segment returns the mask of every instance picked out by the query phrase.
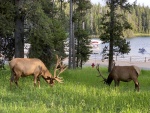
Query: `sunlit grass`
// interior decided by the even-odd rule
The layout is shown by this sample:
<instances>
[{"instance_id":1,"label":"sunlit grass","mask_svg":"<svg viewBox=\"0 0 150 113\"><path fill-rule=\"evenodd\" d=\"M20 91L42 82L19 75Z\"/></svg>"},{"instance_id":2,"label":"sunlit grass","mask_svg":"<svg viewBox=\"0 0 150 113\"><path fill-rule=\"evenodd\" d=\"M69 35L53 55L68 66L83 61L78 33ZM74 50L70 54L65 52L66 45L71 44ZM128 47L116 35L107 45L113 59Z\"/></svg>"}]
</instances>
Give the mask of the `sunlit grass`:
<instances>
[{"instance_id":1,"label":"sunlit grass","mask_svg":"<svg viewBox=\"0 0 150 113\"><path fill-rule=\"evenodd\" d=\"M61 75L64 79L64 84L56 83L54 87L50 87L41 77L41 88L34 88L33 82L33 78L32 76L19 79L19 84L22 89L16 88L14 83L12 90L10 90L9 80L10 78L10 74L9 69L5 70L0 70L0 109L0 113L146 113L150 112L150 76L150 71L142 70L140 77L139 75L140 88L140 92L134 92L134 83L132 82L125 83L121 82L119 87L115 88L113 82L110 87L106 85L101 82L103 78L97 77L98 73L95 69L89 67L85 67L87 68L72 70L67 70ZM107 68L102 68L101 70L104 75L107 76Z\"/></svg>"}]
</instances>

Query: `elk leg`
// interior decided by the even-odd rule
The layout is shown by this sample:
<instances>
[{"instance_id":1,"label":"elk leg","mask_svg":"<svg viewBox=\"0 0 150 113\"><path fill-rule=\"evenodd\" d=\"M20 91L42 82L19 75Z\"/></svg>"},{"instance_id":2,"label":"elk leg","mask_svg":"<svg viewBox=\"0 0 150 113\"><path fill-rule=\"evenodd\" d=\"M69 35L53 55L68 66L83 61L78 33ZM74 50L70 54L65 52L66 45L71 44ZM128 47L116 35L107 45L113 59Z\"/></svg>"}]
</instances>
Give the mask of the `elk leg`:
<instances>
[{"instance_id":1,"label":"elk leg","mask_svg":"<svg viewBox=\"0 0 150 113\"><path fill-rule=\"evenodd\" d=\"M21 89L18 84L19 77L15 76L14 79L14 81L16 85L19 89Z\"/></svg>"},{"instance_id":2,"label":"elk leg","mask_svg":"<svg viewBox=\"0 0 150 113\"><path fill-rule=\"evenodd\" d=\"M38 77L37 76L38 86L40 89L40 78Z\"/></svg>"},{"instance_id":3,"label":"elk leg","mask_svg":"<svg viewBox=\"0 0 150 113\"><path fill-rule=\"evenodd\" d=\"M37 77L38 76L34 76L34 85L36 88Z\"/></svg>"},{"instance_id":4,"label":"elk leg","mask_svg":"<svg viewBox=\"0 0 150 113\"><path fill-rule=\"evenodd\" d=\"M12 86L12 84L14 81L14 75L12 75L10 79L10 90Z\"/></svg>"},{"instance_id":5,"label":"elk leg","mask_svg":"<svg viewBox=\"0 0 150 113\"><path fill-rule=\"evenodd\" d=\"M116 80L115 81L115 87L119 86L120 81Z\"/></svg>"},{"instance_id":6,"label":"elk leg","mask_svg":"<svg viewBox=\"0 0 150 113\"><path fill-rule=\"evenodd\" d=\"M134 81L135 85L135 92L136 90L139 91L139 82L138 81Z\"/></svg>"},{"instance_id":7,"label":"elk leg","mask_svg":"<svg viewBox=\"0 0 150 113\"><path fill-rule=\"evenodd\" d=\"M19 87L18 84L19 77L15 76L14 78L16 86Z\"/></svg>"},{"instance_id":8,"label":"elk leg","mask_svg":"<svg viewBox=\"0 0 150 113\"><path fill-rule=\"evenodd\" d=\"M10 90L12 86L13 81L14 82L16 74L11 70L11 74L10 83Z\"/></svg>"}]
</instances>

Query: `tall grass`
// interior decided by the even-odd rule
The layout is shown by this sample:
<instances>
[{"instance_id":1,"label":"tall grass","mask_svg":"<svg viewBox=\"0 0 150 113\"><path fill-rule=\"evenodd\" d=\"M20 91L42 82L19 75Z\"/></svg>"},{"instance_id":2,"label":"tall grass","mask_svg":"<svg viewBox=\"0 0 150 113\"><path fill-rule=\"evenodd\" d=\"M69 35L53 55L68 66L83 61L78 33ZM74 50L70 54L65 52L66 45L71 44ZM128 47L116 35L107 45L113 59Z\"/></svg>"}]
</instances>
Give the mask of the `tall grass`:
<instances>
[{"instance_id":1,"label":"tall grass","mask_svg":"<svg viewBox=\"0 0 150 113\"><path fill-rule=\"evenodd\" d=\"M67 70L61 75L64 79L64 84L56 83L54 87L50 87L41 77L41 88L34 88L33 82L33 78L32 76L19 79L19 84L22 89L16 88L14 83L12 90L10 90L9 80L10 78L10 73L9 69L5 70L0 70L0 113L146 113L150 112L150 75L150 71L144 71L144 69L139 77L140 87L140 92L134 92L134 83L132 82L125 83L121 82L119 87L115 88L113 82L110 87L102 83L102 78L96 77L99 73L95 69L88 67L81 69L71 70ZM107 68L102 68L102 73L107 77Z\"/></svg>"}]
</instances>

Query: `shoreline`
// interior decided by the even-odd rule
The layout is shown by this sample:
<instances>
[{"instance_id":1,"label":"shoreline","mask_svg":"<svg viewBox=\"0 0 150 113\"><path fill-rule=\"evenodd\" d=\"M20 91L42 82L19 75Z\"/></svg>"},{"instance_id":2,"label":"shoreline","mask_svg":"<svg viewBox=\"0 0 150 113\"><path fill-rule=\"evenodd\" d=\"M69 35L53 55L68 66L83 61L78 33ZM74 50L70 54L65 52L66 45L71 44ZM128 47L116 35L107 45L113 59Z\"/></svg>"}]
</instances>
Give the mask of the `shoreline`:
<instances>
[{"instance_id":1,"label":"shoreline","mask_svg":"<svg viewBox=\"0 0 150 113\"><path fill-rule=\"evenodd\" d=\"M137 66L141 69L146 70L150 70L150 62L135 61L132 62L128 61L127 61L115 61L115 65L118 66L129 66L133 65ZM83 66L91 66L92 63L96 64L94 65L100 64L100 66L103 66L108 67L108 60L103 61L103 62L100 60L96 60L96 63L95 60L91 59L92 60L88 60Z\"/></svg>"},{"instance_id":2,"label":"shoreline","mask_svg":"<svg viewBox=\"0 0 150 113\"><path fill-rule=\"evenodd\" d=\"M150 70L150 61L146 62L142 61L131 61L133 62L127 61L115 61L115 65L118 66L129 66L133 65L137 66L141 69L146 70ZM96 59L90 59L82 66L84 67L93 65L91 64L94 63L95 65L99 64L101 66L108 67L108 60L104 60L103 63L101 59L94 60ZM69 57L65 58L63 62L64 64L68 65L68 58Z\"/></svg>"}]
</instances>

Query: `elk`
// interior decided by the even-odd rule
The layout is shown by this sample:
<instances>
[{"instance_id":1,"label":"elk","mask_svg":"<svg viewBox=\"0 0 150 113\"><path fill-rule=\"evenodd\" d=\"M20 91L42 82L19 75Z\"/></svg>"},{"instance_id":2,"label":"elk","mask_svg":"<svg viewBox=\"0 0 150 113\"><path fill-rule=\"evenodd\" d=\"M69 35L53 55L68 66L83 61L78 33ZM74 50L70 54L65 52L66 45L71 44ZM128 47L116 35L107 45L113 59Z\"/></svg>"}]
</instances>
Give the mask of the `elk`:
<instances>
[{"instance_id":1,"label":"elk","mask_svg":"<svg viewBox=\"0 0 150 113\"><path fill-rule=\"evenodd\" d=\"M17 87L18 85L18 81L20 77L26 77L32 75L34 76L34 86L36 86L36 82L38 81L38 85L40 89L40 77L41 75L43 79L49 84L51 85L49 86L53 86L53 85L55 81L55 80L60 83L63 83L63 81L61 77L58 76L67 69L67 66L62 64L61 58L58 57L58 55L56 55L57 60L54 71L54 76L52 76L52 75L41 60L36 58L15 58L11 60L9 64L11 72L10 84L10 88L11 90L11 86L14 81ZM57 68L59 65L59 72L57 72L58 68Z\"/></svg>"},{"instance_id":2,"label":"elk","mask_svg":"<svg viewBox=\"0 0 150 113\"><path fill-rule=\"evenodd\" d=\"M96 67L96 68L99 73L99 77L100 75L103 79L104 83L107 83L105 84L110 85L113 80L114 80L115 86L119 86L120 81L127 82L131 81L132 79L134 82L135 86L135 90L139 91L139 86L138 77L140 73L140 71L139 67L135 66L114 66L112 70L108 76L107 79L102 75L99 69L99 63Z\"/></svg>"}]
</instances>

